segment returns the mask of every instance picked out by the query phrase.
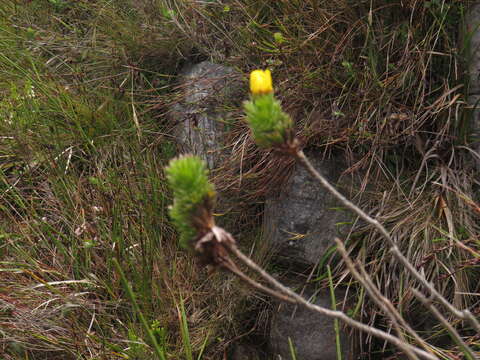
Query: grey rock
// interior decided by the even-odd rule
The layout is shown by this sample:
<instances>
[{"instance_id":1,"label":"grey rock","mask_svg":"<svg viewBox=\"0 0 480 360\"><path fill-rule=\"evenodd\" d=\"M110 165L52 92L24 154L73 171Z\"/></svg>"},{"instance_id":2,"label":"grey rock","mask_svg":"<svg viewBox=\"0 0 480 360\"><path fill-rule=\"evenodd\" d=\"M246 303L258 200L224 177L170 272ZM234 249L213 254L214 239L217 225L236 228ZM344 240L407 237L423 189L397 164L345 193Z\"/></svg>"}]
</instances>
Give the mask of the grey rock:
<instances>
[{"instance_id":1,"label":"grey rock","mask_svg":"<svg viewBox=\"0 0 480 360\"><path fill-rule=\"evenodd\" d=\"M480 2L472 4L466 13L465 22L465 26L466 34L462 37L469 38L469 43L466 44L469 51L468 58L469 91L469 94L480 95Z\"/></svg>"},{"instance_id":2,"label":"grey rock","mask_svg":"<svg viewBox=\"0 0 480 360\"><path fill-rule=\"evenodd\" d=\"M480 2L476 2L471 5L466 13L465 22L465 27L466 33L462 37L469 40L469 44L463 44L468 50L467 58L468 64L468 104L471 110L471 147L476 153L475 160L478 171L480 168L480 96Z\"/></svg>"},{"instance_id":3,"label":"grey rock","mask_svg":"<svg viewBox=\"0 0 480 360\"><path fill-rule=\"evenodd\" d=\"M265 233L276 253L275 261L290 265L293 273L300 272L317 264L333 244L336 236L342 236L350 227L349 223L352 218L349 212L343 210L338 201L328 192L301 166L297 165L288 183L280 190L277 198L267 200L264 217ZM332 318L298 307L282 304L274 312L270 325L269 343L272 354L276 360L284 360L291 359L289 343L289 338L295 347L298 360L337 360L334 324ZM321 154L307 153L312 165L334 185L346 187L348 183L344 180L340 181L340 175L346 167L344 161L334 157L328 160L321 160ZM354 359L356 352L353 345L354 340L341 329L342 359ZM310 301L327 308L331 308L330 291L321 290ZM282 281L296 290L300 290L304 279L290 275L290 278ZM310 297L315 292L307 287L305 294ZM343 291L338 291L336 295L337 299L343 299Z\"/></svg>"},{"instance_id":4,"label":"grey rock","mask_svg":"<svg viewBox=\"0 0 480 360\"><path fill-rule=\"evenodd\" d=\"M302 166L297 165L289 181L284 188L279 191L279 197L275 199L267 199L265 207L264 224L264 232L272 247L276 252L276 261L292 264L298 267L315 265L322 257L333 243L335 236L341 236L343 231L349 228L348 223L351 219L351 215L339 205L338 201L320 185L313 178ZM310 159L315 168L325 176L334 184L338 182L341 172L345 167L340 159L320 160L312 153Z\"/></svg>"},{"instance_id":5,"label":"grey rock","mask_svg":"<svg viewBox=\"0 0 480 360\"><path fill-rule=\"evenodd\" d=\"M232 353L229 359L232 360L260 360L264 358L259 350L255 347L251 345L243 344L236 344Z\"/></svg>"},{"instance_id":6,"label":"grey rock","mask_svg":"<svg viewBox=\"0 0 480 360\"><path fill-rule=\"evenodd\" d=\"M337 360L336 347L336 336L333 319L306 309L292 305L280 304L277 308L273 315L269 339L270 348L275 360L292 360L289 339L293 345L298 360ZM340 323L340 340L342 355L342 359L346 360L355 359L356 353L353 345L352 336L349 336ZM328 308L332 307L329 290L322 290L314 296L311 301L320 306ZM337 300L342 299L343 292L338 292ZM314 294L310 291L309 295Z\"/></svg>"},{"instance_id":7,"label":"grey rock","mask_svg":"<svg viewBox=\"0 0 480 360\"><path fill-rule=\"evenodd\" d=\"M206 161L210 169L217 165L221 156L222 140L225 122L229 117L226 104L231 104L241 98L239 94L242 87L239 74L232 68L206 61L189 66L182 71L180 78L180 87L183 93L182 101L175 105L169 115L176 125L176 134L181 153L195 153Z\"/></svg>"}]
</instances>

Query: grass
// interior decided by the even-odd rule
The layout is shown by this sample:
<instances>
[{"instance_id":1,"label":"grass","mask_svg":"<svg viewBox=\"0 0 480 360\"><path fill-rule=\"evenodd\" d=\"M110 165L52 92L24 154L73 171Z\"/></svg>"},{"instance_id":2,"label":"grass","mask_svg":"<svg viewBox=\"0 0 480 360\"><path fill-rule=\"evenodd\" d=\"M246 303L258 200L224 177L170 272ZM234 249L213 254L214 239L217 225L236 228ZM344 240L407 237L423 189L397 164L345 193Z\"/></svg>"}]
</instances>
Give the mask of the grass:
<instances>
[{"instance_id":1,"label":"grass","mask_svg":"<svg viewBox=\"0 0 480 360\"><path fill-rule=\"evenodd\" d=\"M159 345L156 337L150 326L146 320L145 317L140 309L136 300L135 295L127 281L122 269L117 260L113 258L113 262L117 271L120 275L123 285L133 306L135 312L139 318L141 323L143 326L153 347L156 357L162 360L166 359L165 353L165 349ZM186 327L185 318L186 317L182 317L182 337ZM186 358L191 359L191 348L188 341L188 346L186 351L190 356ZM183 309L183 303L182 305L182 311ZM181 313L184 314L184 311Z\"/></svg>"},{"instance_id":2,"label":"grass","mask_svg":"<svg viewBox=\"0 0 480 360\"><path fill-rule=\"evenodd\" d=\"M167 359L219 359L237 336L263 325L248 319L250 309L260 305L236 280L219 273L209 274L177 246L177 237L167 215L170 198L163 168L176 154L169 109L183 97L175 81L184 64L207 59L234 67L243 73L268 66L272 70L276 93L293 120L304 145L326 155L343 154L351 163L345 175L361 179L354 199L378 215L398 240L402 250L452 301L478 311L478 207L474 171L462 147L469 145L463 54L458 49L458 26L469 2L426 1L421 3L404 1L274 1L235 0L230 2L64 0L8 1L0 3L0 309L1 329L0 351L6 359L151 358L156 348L152 333ZM293 164L255 147L242 120L242 107L232 102L225 147L235 155L212 174L218 191L234 201L226 220L234 232L257 225L262 199L286 179ZM362 227L348 240L352 254L365 263L381 290L412 319L420 319L416 326L441 343L445 334L420 315L425 312L408 291L415 283L392 264L379 236ZM359 294L354 314L386 327L381 316L373 313L367 298ZM327 287L326 266L331 266L333 280L353 284L333 257L317 271ZM459 353L454 344L446 342L442 351L452 357ZM118 263L136 299L131 298L114 261ZM463 328L473 345L480 341Z\"/></svg>"},{"instance_id":3,"label":"grass","mask_svg":"<svg viewBox=\"0 0 480 360\"><path fill-rule=\"evenodd\" d=\"M342 351L340 335L340 325L338 319L334 319L335 343L336 341L336 356L337 360L341 360L342 358ZM329 287L331 299L332 306L332 310L337 310L336 306L337 302L335 294L334 289L332 278L331 270L329 266L327 266L327 270L329 282Z\"/></svg>"},{"instance_id":4,"label":"grass","mask_svg":"<svg viewBox=\"0 0 480 360\"><path fill-rule=\"evenodd\" d=\"M0 45L2 137L1 152L2 208L1 213L2 283L1 298L6 310L2 314L2 352L8 359L33 357L62 358L151 358L153 350L169 358L178 358L186 354L212 358L224 345L223 340L215 341L206 348L206 339L233 334L238 330L226 320L233 308L243 307L243 298L221 301L226 285L221 275L208 276L198 270L188 254L180 253L166 212L170 199L162 168L175 153L167 124L145 111L152 96L169 98L178 55L169 57L171 46L158 37L143 44L151 30L142 30L144 37L139 33L141 20L104 2L65 2L53 3L34 1L29 4L1 3ZM176 340L186 325L171 311L182 296L186 300L184 315L195 319L195 329L190 330L190 344L188 348ZM117 260L132 289L123 287L121 272L114 265ZM222 306L206 311L203 304L219 302ZM163 334L156 347L152 334ZM171 30L162 28L166 40ZM182 36L178 32L174 41L182 42ZM150 82L162 85L155 89Z\"/></svg>"}]
</instances>

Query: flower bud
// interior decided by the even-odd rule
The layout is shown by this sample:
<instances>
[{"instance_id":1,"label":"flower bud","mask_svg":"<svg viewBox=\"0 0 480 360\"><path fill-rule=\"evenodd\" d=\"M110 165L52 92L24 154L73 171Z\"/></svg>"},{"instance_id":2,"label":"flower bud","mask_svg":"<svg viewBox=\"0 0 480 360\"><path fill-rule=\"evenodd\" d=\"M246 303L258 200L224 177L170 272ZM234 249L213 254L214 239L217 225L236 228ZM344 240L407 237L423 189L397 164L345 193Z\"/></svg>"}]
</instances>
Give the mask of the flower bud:
<instances>
[{"instance_id":1,"label":"flower bud","mask_svg":"<svg viewBox=\"0 0 480 360\"><path fill-rule=\"evenodd\" d=\"M270 70L255 70L251 72L250 77L250 90L253 95L267 94L273 92L272 80Z\"/></svg>"}]
</instances>

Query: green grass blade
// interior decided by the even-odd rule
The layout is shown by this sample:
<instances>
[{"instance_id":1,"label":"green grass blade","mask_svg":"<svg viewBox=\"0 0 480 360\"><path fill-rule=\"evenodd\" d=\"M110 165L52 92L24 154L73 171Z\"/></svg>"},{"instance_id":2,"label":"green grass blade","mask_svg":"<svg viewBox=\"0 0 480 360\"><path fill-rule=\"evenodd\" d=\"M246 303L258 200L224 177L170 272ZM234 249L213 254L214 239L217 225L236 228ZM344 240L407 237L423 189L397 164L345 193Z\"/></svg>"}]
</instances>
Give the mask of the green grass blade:
<instances>
[{"instance_id":1,"label":"green grass blade","mask_svg":"<svg viewBox=\"0 0 480 360\"><path fill-rule=\"evenodd\" d=\"M197 358L197 360L201 360L202 356L207 344L208 344L209 336L210 336L210 332L208 332L205 338L204 342L203 342L198 355Z\"/></svg>"},{"instance_id":2,"label":"green grass blade","mask_svg":"<svg viewBox=\"0 0 480 360\"><path fill-rule=\"evenodd\" d=\"M340 337L340 332L339 323L338 319L334 319L334 323L335 337L336 346L337 360L342 360L341 342ZM336 298L335 296L331 270L329 265L327 265L327 269L329 282L329 286L331 298L332 306L332 310L336 311Z\"/></svg>"},{"instance_id":3,"label":"green grass blade","mask_svg":"<svg viewBox=\"0 0 480 360\"><path fill-rule=\"evenodd\" d=\"M180 302L180 306L179 313L181 325L181 330L182 340L184 345L185 351L185 355L187 360L193 360L193 354L191 345L189 332L183 299L181 299Z\"/></svg>"},{"instance_id":4,"label":"green grass blade","mask_svg":"<svg viewBox=\"0 0 480 360\"><path fill-rule=\"evenodd\" d=\"M134 294L117 260L114 257L113 262L115 267L121 278L122 283L133 306L135 311L137 314L153 346L155 352L158 358L162 360L166 360L164 349L160 347L149 325L139 307Z\"/></svg>"},{"instance_id":5,"label":"green grass blade","mask_svg":"<svg viewBox=\"0 0 480 360\"><path fill-rule=\"evenodd\" d=\"M296 352L295 347L290 337L288 337L288 341L289 347L291 358L293 360L297 360Z\"/></svg>"}]
</instances>

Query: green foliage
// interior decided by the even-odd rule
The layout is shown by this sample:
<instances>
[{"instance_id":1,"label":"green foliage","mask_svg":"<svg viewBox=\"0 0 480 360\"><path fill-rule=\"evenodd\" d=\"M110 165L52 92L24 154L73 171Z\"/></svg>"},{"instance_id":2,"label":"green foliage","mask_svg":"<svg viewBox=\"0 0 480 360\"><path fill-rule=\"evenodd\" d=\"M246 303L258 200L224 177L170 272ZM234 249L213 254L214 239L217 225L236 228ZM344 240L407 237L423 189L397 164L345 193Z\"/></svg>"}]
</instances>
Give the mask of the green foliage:
<instances>
[{"instance_id":1,"label":"green foliage","mask_svg":"<svg viewBox=\"0 0 480 360\"><path fill-rule=\"evenodd\" d=\"M246 118L249 125L252 130L256 143L262 147L269 147L284 143L287 139L288 133L292 126L292 121L288 114L287 114L282 110L280 102L274 98L273 94L253 95L251 100L244 103L244 107L246 112Z\"/></svg>"},{"instance_id":2,"label":"green foliage","mask_svg":"<svg viewBox=\"0 0 480 360\"><path fill-rule=\"evenodd\" d=\"M273 34L275 42L279 45L285 42L285 39L282 33L281 32L277 32Z\"/></svg>"},{"instance_id":3,"label":"green foliage","mask_svg":"<svg viewBox=\"0 0 480 360\"><path fill-rule=\"evenodd\" d=\"M204 161L195 156L183 156L170 161L169 165L166 169L167 179L174 196L174 203L170 210L170 215L174 223L180 234L179 242L182 247L188 248L189 243L195 236L197 232L193 224L194 218L198 213L200 207L204 205L206 201L213 200L215 193L213 186L208 180L206 167Z\"/></svg>"}]
</instances>

